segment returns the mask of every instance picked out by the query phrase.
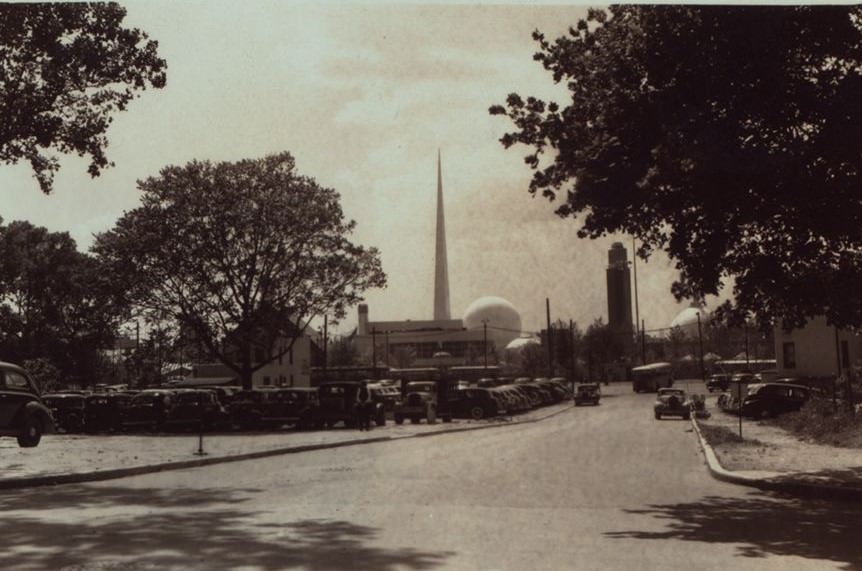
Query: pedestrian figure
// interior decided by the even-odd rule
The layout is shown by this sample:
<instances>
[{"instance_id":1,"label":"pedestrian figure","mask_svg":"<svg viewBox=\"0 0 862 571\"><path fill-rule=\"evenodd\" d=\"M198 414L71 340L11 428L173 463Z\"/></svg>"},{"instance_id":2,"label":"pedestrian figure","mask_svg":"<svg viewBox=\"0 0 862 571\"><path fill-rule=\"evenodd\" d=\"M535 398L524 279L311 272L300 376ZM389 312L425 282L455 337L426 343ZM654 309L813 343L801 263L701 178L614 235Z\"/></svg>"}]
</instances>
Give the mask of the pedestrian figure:
<instances>
[{"instance_id":1,"label":"pedestrian figure","mask_svg":"<svg viewBox=\"0 0 862 571\"><path fill-rule=\"evenodd\" d=\"M363 385L358 392L357 396L356 411L358 427L360 431L368 430L370 429L368 399L368 390Z\"/></svg>"}]
</instances>

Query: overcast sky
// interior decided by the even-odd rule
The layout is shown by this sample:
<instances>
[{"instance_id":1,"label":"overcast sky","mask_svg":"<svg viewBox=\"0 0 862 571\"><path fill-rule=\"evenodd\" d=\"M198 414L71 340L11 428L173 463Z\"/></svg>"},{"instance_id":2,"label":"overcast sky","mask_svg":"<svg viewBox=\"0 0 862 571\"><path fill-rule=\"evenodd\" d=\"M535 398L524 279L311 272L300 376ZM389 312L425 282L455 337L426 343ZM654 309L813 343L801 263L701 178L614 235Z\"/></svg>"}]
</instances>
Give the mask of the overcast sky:
<instances>
[{"instance_id":1,"label":"overcast sky","mask_svg":"<svg viewBox=\"0 0 862 571\"><path fill-rule=\"evenodd\" d=\"M437 148L442 151L452 315L459 318L472 300L484 295L501 295L520 309L525 329L536 330L545 322L545 297L551 298L552 318L574 319L584 328L597 317L607 318L605 271L610 243L622 239L630 251L631 239L621 236L592 241L576 238L577 223L555 217L552 204L526 193L531 172L522 161L524 149L504 150L497 139L512 126L506 118L488 115L488 106L502 102L510 91L564 101L565 93L531 57L536 49L530 33L536 28L555 38L587 11L582 7L331 4L271 2L148 2L123 2L128 10L126 25L141 28L159 43L159 54L169 62L167 88L147 91L116 118L109 132L108 157L117 164L96 179L88 178L84 159L64 158L51 196L43 196L26 165L0 166L0 214L6 222L22 218L56 231L69 231L83 251L90 247L93 234L110 228L123 211L136 207L139 196L135 181L157 173L163 167L196 159L239 160L287 150L295 156L299 171L340 192L346 214L357 221L356 241L380 249L389 288L367 293L371 320L430 319L433 311L433 270ZM668 290L676 273L663 256L638 265L640 312L649 329L667 326L680 309ZM340 329L355 325L354 309Z\"/></svg>"}]
</instances>

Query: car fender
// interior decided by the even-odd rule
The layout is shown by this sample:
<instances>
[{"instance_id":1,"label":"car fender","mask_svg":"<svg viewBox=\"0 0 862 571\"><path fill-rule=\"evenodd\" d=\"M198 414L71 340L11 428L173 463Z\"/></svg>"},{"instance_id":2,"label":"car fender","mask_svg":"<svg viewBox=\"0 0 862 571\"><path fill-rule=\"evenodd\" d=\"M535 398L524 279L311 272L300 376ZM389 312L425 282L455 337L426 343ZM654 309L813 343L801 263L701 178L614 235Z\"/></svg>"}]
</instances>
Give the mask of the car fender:
<instances>
[{"instance_id":1,"label":"car fender","mask_svg":"<svg viewBox=\"0 0 862 571\"><path fill-rule=\"evenodd\" d=\"M42 433L52 433L56 431L56 424L49 408L37 401L30 401L25 406L19 421L23 421L23 414L32 415L39 419L42 423Z\"/></svg>"}]
</instances>

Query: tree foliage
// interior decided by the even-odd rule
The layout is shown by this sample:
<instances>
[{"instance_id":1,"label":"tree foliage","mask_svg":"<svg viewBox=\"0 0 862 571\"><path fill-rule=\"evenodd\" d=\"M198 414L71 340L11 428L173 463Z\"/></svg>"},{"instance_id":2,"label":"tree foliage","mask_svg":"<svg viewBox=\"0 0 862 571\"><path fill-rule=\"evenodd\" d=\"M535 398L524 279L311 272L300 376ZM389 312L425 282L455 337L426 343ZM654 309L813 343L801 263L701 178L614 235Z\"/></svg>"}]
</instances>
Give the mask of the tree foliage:
<instances>
[{"instance_id":1,"label":"tree foliage","mask_svg":"<svg viewBox=\"0 0 862 571\"><path fill-rule=\"evenodd\" d=\"M18 362L43 360L59 371L58 377L68 381L90 383L99 373L100 351L109 347L125 311L106 274L102 272L94 258L78 251L74 240L66 233L55 233L23 221L14 221L6 225L0 224L0 351L6 359Z\"/></svg>"},{"instance_id":2,"label":"tree foliage","mask_svg":"<svg viewBox=\"0 0 862 571\"><path fill-rule=\"evenodd\" d=\"M529 191L557 201L556 214L581 220L579 236L593 238L622 231L638 237L641 258L663 249L676 264L680 275L672 290L677 298L698 299L732 285L733 297L718 312L737 323L754 313L765 328L778 319L788 326L800 325L809 317L823 313L834 324L862 327L862 200L859 193L862 169L862 9L858 6L663 6L627 5L592 11L564 36L551 41L538 31L533 34L540 47L534 58L572 93L567 105L511 94L505 105L493 105L490 113L507 115L517 128L500 139L507 148L520 143L531 149L524 160L534 171Z\"/></svg>"},{"instance_id":3,"label":"tree foliage","mask_svg":"<svg viewBox=\"0 0 862 571\"><path fill-rule=\"evenodd\" d=\"M610 363L616 361L625 355L625 340L615 331L609 325L604 323L602 318L598 318L588 327L582 338L583 351L587 354L589 360L595 364L599 364Z\"/></svg>"},{"instance_id":4,"label":"tree foliage","mask_svg":"<svg viewBox=\"0 0 862 571\"><path fill-rule=\"evenodd\" d=\"M141 311L174 320L208 350L211 355L236 372L246 387L250 387L252 372L288 352L309 321L325 314L337 320L345 316L346 308L360 301L365 290L386 285L376 249L357 246L348 239L356 224L344 219L337 193L296 172L293 158L287 152L255 160L216 163L194 161L183 167L165 167L158 176L139 182L142 193L141 205L123 215L112 230L97 237L94 251L123 285L129 300ZM267 355L263 362L253 359L253 352Z\"/></svg>"},{"instance_id":5,"label":"tree foliage","mask_svg":"<svg viewBox=\"0 0 862 571\"><path fill-rule=\"evenodd\" d=\"M13 164L22 159L28 161L43 192L49 193L59 164L57 158L46 153L51 149L64 153L73 153L90 158L89 173L95 177L110 164L105 154L107 144L106 131L112 121L111 114L123 110L139 91L150 85L159 89L165 85L166 62L157 56L157 43L148 39L142 31L121 26L127 11L116 3L37 3L33 4L4 4L0 9L0 154L0 161Z\"/></svg>"}]
</instances>

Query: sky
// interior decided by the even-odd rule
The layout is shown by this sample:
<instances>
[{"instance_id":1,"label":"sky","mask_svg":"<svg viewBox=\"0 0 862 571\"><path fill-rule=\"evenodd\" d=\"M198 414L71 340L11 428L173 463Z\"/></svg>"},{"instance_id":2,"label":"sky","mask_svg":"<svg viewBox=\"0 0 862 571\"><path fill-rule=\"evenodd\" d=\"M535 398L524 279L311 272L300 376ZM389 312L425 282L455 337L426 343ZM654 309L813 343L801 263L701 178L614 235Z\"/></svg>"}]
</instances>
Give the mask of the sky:
<instances>
[{"instance_id":1,"label":"sky","mask_svg":"<svg viewBox=\"0 0 862 571\"><path fill-rule=\"evenodd\" d=\"M23 219L55 231L68 231L83 251L91 246L94 234L109 230L120 215L138 204L137 180L156 175L166 165L183 165L192 160L232 161L286 151L295 156L298 171L339 192L346 215L358 223L353 240L379 249L388 287L367 292L370 320L431 319L433 310L434 243L437 153L441 152L452 316L457 319L478 296L495 295L507 299L520 311L524 330L533 331L545 326L545 299L550 298L552 319L574 320L584 329L596 318L607 320L605 277L608 247L621 240L631 253L631 237L621 235L586 241L577 238L578 221L556 217L553 203L527 193L531 172L523 162L526 148L504 149L498 139L513 126L506 117L488 115L489 105L502 103L510 92L566 102L566 92L532 57L537 48L530 35L536 28L552 38L561 35L587 11L584 6L489 5L265 2L148 2L123 2L128 11L124 25L141 29L159 43L159 55L168 61L166 88L146 91L113 119L107 155L116 164L94 180L86 173L87 160L63 156L52 195L43 196L27 165L0 165L0 213L5 223ZM666 326L686 304L677 304L669 290L677 272L662 254L638 262L638 308L648 330ZM356 325L355 307L335 331L346 331Z\"/></svg>"}]
</instances>

